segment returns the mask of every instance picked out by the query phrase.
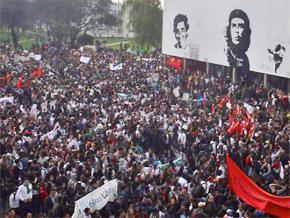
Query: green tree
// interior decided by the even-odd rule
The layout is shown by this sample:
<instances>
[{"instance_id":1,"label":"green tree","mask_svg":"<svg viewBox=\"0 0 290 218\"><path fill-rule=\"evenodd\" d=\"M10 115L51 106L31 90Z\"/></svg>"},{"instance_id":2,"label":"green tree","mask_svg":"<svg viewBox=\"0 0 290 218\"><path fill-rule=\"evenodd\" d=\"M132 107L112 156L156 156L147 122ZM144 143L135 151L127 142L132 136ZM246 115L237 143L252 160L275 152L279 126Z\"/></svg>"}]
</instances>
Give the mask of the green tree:
<instances>
[{"instance_id":1,"label":"green tree","mask_svg":"<svg viewBox=\"0 0 290 218\"><path fill-rule=\"evenodd\" d=\"M30 1L26 0L0 0L0 15L1 23L10 29L12 39L14 47L14 48L18 48L19 30L23 30L22 31L26 29L30 26L31 22L30 9L31 4Z\"/></svg>"},{"instance_id":2,"label":"green tree","mask_svg":"<svg viewBox=\"0 0 290 218\"><path fill-rule=\"evenodd\" d=\"M97 26L97 25L101 23L113 25L116 24L112 18L108 19L106 18L113 15L110 14L110 10L111 0L39 0L35 2L35 8L38 8L38 19L41 23L45 23L52 37L60 41L65 41L69 39L71 46L74 46L77 38L79 34Z\"/></svg>"},{"instance_id":3,"label":"green tree","mask_svg":"<svg viewBox=\"0 0 290 218\"><path fill-rule=\"evenodd\" d=\"M142 46L146 43L155 45L161 42L162 30L162 12L160 0L127 0L125 4L125 10L129 10L129 25L132 25L136 38L141 44Z\"/></svg>"}]
</instances>

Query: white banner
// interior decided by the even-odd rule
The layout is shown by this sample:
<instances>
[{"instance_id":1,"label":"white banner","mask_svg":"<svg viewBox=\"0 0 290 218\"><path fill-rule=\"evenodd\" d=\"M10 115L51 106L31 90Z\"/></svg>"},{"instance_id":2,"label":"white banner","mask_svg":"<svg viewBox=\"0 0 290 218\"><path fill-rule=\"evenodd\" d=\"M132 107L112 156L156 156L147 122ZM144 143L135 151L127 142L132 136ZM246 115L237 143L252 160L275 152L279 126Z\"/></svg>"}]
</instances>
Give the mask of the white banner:
<instances>
[{"instance_id":1,"label":"white banner","mask_svg":"<svg viewBox=\"0 0 290 218\"><path fill-rule=\"evenodd\" d=\"M235 67L244 72L248 70L290 78L290 0L221 0L217 1L207 0L165 0L163 16L163 30L162 51L164 54L199 60L227 66Z\"/></svg>"},{"instance_id":2,"label":"white banner","mask_svg":"<svg viewBox=\"0 0 290 218\"><path fill-rule=\"evenodd\" d=\"M111 64L109 66L110 70L115 71L122 70L123 68L123 64L121 63L117 65Z\"/></svg>"},{"instance_id":3,"label":"white banner","mask_svg":"<svg viewBox=\"0 0 290 218\"><path fill-rule=\"evenodd\" d=\"M80 58L80 62L85 63L85 64L89 63L89 62L91 58L89 57L81 56Z\"/></svg>"},{"instance_id":4,"label":"white banner","mask_svg":"<svg viewBox=\"0 0 290 218\"><path fill-rule=\"evenodd\" d=\"M76 200L75 206L74 213L71 218L80 218L84 217L85 213L84 212L85 208L91 208L89 209L93 211L96 210L101 210L107 203L107 202L116 200L118 193L118 180L116 179L108 182L103 185L85 196L77 201Z\"/></svg>"},{"instance_id":5,"label":"white banner","mask_svg":"<svg viewBox=\"0 0 290 218\"><path fill-rule=\"evenodd\" d=\"M23 62L28 61L31 59L28 57L15 54L14 57L14 61L15 63L19 63L21 60Z\"/></svg>"},{"instance_id":6,"label":"white banner","mask_svg":"<svg viewBox=\"0 0 290 218\"><path fill-rule=\"evenodd\" d=\"M177 169L178 172L180 168L184 163L184 160L183 162L182 158L179 158L173 161L173 162L175 166ZM160 171L162 172L166 170L169 166L171 164L167 163L166 164L162 164L157 166Z\"/></svg>"},{"instance_id":7,"label":"white banner","mask_svg":"<svg viewBox=\"0 0 290 218\"><path fill-rule=\"evenodd\" d=\"M14 97L12 96L10 97L4 97L0 98L0 104L4 104L9 103L13 104L14 102Z\"/></svg>"},{"instance_id":8,"label":"white banner","mask_svg":"<svg viewBox=\"0 0 290 218\"><path fill-rule=\"evenodd\" d=\"M46 138L50 139L48 140L53 140L57 134L57 132L60 128L59 123L57 122L54 127L54 129L42 136L41 136L40 140L42 141Z\"/></svg>"}]
</instances>

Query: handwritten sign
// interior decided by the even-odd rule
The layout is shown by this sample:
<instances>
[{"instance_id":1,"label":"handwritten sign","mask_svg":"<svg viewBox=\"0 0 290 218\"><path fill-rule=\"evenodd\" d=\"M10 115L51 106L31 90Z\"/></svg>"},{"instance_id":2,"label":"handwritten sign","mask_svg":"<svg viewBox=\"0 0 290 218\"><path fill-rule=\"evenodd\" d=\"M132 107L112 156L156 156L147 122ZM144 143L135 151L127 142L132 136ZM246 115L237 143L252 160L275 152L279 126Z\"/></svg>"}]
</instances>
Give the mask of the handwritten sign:
<instances>
[{"instance_id":1,"label":"handwritten sign","mask_svg":"<svg viewBox=\"0 0 290 218\"><path fill-rule=\"evenodd\" d=\"M107 203L107 202L116 200L118 192L118 183L117 179L108 182L103 185L85 196L77 201L76 200L75 206L74 213L71 218L81 218L85 216L84 212L85 208L90 208L92 211L97 210L101 210Z\"/></svg>"},{"instance_id":2,"label":"handwritten sign","mask_svg":"<svg viewBox=\"0 0 290 218\"><path fill-rule=\"evenodd\" d=\"M184 163L182 159L180 158L177 159L173 161L173 162L176 168L179 170L179 169ZM168 163L164 164L162 164L157 166L159 170L163 172L164 171L168 168L170 164Z\"/></svg>"}]
</instances>

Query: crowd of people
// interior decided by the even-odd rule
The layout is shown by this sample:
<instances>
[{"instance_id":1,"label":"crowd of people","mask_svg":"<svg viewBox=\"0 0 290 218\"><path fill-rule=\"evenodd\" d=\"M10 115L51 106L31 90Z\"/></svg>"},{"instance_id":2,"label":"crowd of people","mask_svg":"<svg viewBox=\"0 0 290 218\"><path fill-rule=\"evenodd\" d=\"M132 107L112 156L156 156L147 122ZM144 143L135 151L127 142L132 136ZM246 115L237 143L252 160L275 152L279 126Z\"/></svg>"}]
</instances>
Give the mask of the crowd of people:
<instances>
[{"instance_id":1,"label":"crowd of people","mask_svg":"<svg viewBox=\"0 0 290 218\"><path fill-rule=\"evenodd\" d=\"M163 56L158 50L147 56L139 56L123 50L113 50L102 48L95 51L84 48L70 49L64 45L53 43L30 51L12 50L6 45L1 45L0 51L2 55L0 101L0 137L1 205L7 218L20 217L70 217L74 213L74 202L112 179L119 179L119 189L116 201L108 203L102 210L94 211L89 208L85 210L86 217L210 217L264 217L268 215L246 204L230 190L227 180L226 154L229 153L238 166L260 187L273 194L282 196L289 195L289 144L290 140L289 103L287 95L277 88L264 88L259 84L243 80L233 84L229 76L213 72L209 74L200 71L180 72L165 66ZM243 126L229 130L232 123L243 123L244 119L251 123L251 127ZM80 56L91 58L88 63L80 62ZM32 52L42 58L27 58ZM158 167L169 162L166 168ZM177 165L175 160L182 160Z\"/></svg>"}]
</instances>

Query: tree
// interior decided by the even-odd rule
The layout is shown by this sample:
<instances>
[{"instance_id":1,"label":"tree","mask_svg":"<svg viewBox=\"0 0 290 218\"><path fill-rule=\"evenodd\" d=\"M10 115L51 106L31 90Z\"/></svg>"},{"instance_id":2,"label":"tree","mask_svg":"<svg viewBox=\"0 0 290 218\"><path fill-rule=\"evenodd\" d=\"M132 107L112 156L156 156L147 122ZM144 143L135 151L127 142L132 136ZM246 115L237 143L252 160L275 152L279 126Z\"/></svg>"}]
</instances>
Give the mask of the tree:
<instances>
[{"instance_id":1,"label":"tree","mask_svg":"<svg viewBox=\"0 0 290 218\"><path fill-rule=\"evenodd\" d=\"M146 43L150 44L152 43L153 45L161 42L162 30L162 12L160 0L127 0L125 3L125 9L129 9L129 25L132 25L137 40L143 45Z\"/></svg>"},{"instance_id":2,"label":"tree","mask_svg":"<svg viewBox=\"0 0 290 218\"><path fill-rule=\"evenodd\" d=\"M42 18L42 14L38 14L38 18L41 22L46 24L52 36L59 41L65 41L68 39L70 40L71 46L74 46L77 38L79 34L97 26L100 23L114 25L115 23L114 19L111 17L110 10L111 0L38 0L35 4L36 8L41 9L37 10L44 14L47 18ZM43 8L46 10L41 10Z\"/></svg>"},{"instance_id":3,"label":"tree","mask_svg":"<svg viewBox=\"0 0 290 218\"><path fill-rule=\"evenodd\" d=\"M29 14L31 3L27 0L0 0L0 15L1 23L8 27L10 29L14 48L18 48L18 37L19 39L18 33L17 35L19 29L25 29L29 26L30 20Z\"/></svg>"}]
</instances>

